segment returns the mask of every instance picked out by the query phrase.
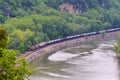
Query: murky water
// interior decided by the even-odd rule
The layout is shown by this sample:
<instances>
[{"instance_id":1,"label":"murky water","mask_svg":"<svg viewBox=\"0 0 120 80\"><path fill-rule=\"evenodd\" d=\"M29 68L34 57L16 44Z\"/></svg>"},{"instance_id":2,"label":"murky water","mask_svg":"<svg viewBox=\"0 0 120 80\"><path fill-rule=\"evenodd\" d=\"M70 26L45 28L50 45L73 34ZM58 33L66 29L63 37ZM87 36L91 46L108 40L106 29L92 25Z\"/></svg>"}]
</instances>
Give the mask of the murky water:
<instances>
[{"instance_id":1,"label":"murky water","mask_svg":"<svg viewBox=\"0 0 120 80\"><path fill-rule=\"evenodd\" d=\"M36 61L34 61L31 65L35 68L36 72L30 77L31 79L32 80L119 80L120 75L119 74L119 63L116 57L116 55L114 51L114 47L115 41L110 41L108 42L103 42L94 44L86 45L82 45L78 47L70 48L65 50L59 51L54 54L53 54L47 58L41 61L40 60Z\"/></svg>"}]
</instances>

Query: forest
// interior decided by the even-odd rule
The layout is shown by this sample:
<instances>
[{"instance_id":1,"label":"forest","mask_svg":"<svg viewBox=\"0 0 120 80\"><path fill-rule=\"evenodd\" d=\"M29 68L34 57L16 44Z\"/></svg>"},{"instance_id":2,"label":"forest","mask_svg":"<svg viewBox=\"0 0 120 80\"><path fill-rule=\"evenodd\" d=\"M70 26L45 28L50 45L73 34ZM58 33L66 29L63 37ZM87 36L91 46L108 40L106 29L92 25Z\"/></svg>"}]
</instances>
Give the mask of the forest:
<instances>
[{"instance_id":1,"label":"forest","mask_svg":"<svg viewBox=\"0 0 120 80\"><path fill-rule=\"evenodd\" d=\"M4 28L7 30L8 38L8 49L13 49L21 53L27 50L29 50L30 46L34 45L38 43L45 42L51 40L60 38L72 35L78 34L95 31L103 30L112 28L116 28L120 26L120 0L73 0L0 0L0 27ZM66 11L61 11L60 6L64 4L70 4L72 7L74 13L72 13L66 10L70 6L62 8ZM80 11L78 13L74 12L76 11Z\"/></svg>"}]
</instances>

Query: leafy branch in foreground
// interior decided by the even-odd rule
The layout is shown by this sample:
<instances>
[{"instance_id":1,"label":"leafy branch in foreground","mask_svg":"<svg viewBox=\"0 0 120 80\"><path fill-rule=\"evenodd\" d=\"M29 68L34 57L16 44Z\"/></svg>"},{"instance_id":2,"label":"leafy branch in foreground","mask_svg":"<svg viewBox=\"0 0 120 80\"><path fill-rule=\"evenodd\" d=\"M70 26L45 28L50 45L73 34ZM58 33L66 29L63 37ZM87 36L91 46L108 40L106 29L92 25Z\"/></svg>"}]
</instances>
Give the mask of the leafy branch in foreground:
<instances>
[{"instance_id":1,"label":"leafy branch in foreground","mask_svg":"<svg viewBox=\"0 0 120 80\"><path fill-rule=\"evenodd\" d=\"M21 80L28 79L28 78L31 74L32 71L30 69L29 71L28 64L23 57L22 57L18 59L17 60L17 55L15 51L11 50L7 50L6 48L7 44L7 37L6 30L4 29L0 29L0 80Z\"/></svg>"}]
</instances>

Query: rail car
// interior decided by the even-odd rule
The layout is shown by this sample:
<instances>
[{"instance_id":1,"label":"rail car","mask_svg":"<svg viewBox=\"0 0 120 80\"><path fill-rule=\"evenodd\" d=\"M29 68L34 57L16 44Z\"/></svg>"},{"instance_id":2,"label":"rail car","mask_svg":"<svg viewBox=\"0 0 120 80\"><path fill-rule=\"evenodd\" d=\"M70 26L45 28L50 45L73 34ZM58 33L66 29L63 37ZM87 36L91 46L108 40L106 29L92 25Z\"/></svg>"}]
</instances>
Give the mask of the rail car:
<instances>
[{"instance_id":1,"label":"rail car","mask_svg":"<svg viewBox=\"0 0 120 80\"><path fill-rule=\"evenodd\" d=\"M110 29L106 30L106 33L115 32L116 31L120 31L120 28L113 28L115 29Z\"/></svg>"},{"instance_id":2,"label":"rail car","mask_svg":"<svg viewBox=\"0 0 120 80\"><path fill-rule=\"evenodd\" d=\"M118 31L120 31L120 28L115 28L113 29L103 30L101 31L93 32L80 34L72 36L70 36L58 39L53 40L46 42L40 43L30 47L30 50L33 51L37 49L45 47L49 45L53 44L64 41L73 39L78 38L80 38L88 36L96 35L104 33L108 33Z\"/></svg>"}]
</instances>

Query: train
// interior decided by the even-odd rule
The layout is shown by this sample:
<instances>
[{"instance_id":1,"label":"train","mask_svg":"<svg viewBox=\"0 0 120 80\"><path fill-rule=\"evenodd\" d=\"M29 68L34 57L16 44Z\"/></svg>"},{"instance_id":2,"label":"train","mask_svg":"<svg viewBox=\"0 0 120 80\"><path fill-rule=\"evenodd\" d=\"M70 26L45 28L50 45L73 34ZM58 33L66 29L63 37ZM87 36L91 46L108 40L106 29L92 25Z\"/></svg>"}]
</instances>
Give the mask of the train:
<instances>
[{"instance_id":1,"label":"train","mask_svg":"<svg viewBox=\"0 0 120 80\"><path fill-rule=\"evenodd\" d=\"M39 43L35 45L30 47L30 50L33 51L38 49L43 48L52 44L58 43L64 41L70 40L73 39L80 38L88 36L96 35L104 33L102 34L107 33L113 32L120 31L120 28L113 28L115 29L111 29L99 31L87 33L79 34L75 35L62 38L53 40L46 42Z\"/></svg>"}]
</instances>

